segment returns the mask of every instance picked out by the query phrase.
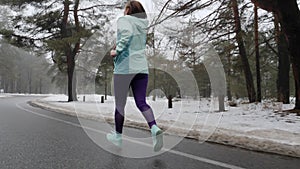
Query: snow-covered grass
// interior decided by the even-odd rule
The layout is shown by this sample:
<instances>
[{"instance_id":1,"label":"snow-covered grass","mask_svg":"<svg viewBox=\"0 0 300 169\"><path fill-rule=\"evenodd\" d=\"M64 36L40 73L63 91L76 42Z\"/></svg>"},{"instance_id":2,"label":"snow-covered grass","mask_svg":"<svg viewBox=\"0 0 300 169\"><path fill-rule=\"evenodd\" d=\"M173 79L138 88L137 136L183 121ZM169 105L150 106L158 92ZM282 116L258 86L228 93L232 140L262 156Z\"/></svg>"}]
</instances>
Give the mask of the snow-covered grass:
<instances>
[{"instance_id":1,"label":"snow-covered grass","mask_svg":"<svg viewBox=\"0 0 300 169\"><path fill-rule=\"evenodd\" d=\"M258 130L273 130L275 131L280 130L300 134L300 117L295 114L291 114L285 113L279 110L291 109L294 106L290 104L282 104L274 102L269 102L245 104L240 104L236 107L232 107L226 106L226 112L220 112L216 111L218 106L217 104L213 104L209 99L202 99L198 101L186 99L174 101L172 109L168 109L167 99L163 98L158 98L154 102L150 96L147 101L154 111L157 121L166 124L166 123L170 126L174 123L184 128L185 127L189 129L196 126L217 126L217 128L222 128L236 131L249 132ZM53 95L53 96L42 99L43 102L48 102L58 106L74 108L78 111L99 116L107 116L113 117L114 109L114 97L109 96L105 103L100 103L101 95L85 95L85 102L83 102L83 96L79 95L79 101L74 103L66 103L68 97L64 95ZM132 97L128 97L125 111L126 115L126 119L133 121L145 122L141 114L136 107ZM300 145L300 137L298 139ZM272 133L268 133L267 134L272 135Z\"/></svg>"},{"instance_id":2,"label":"snow-covered grass","mask_svg":"<svg viewBox=\"0 0 300 169\"><path fill-rule=\"evenodd\" d=\"M0 98L8 97L9 96L1 93L0 94Z\"/></svg>"},{"instance_id":3,"label":"snow-covered grass","mask_svg":"<svg viewBox=\"0 0 300 169\"><path fill-rule=\"evenodd\" d=\"M27 96L42 97L49 97L53 96L54 97L59 95L55 94L37 94L21 93L0 93L0 98L4 98L16 96Z\"/></svg>"},{"instance_id":4,"label":"snow-covered grass","mask_svg":"<svg viewBox=\"0 0 300 169\"><path fill-rule=\"evenodd\" d=\"M53 96L59 96L56 94L36 94L22 93L0 93L0 98L2 96L3 97L18 96L50 96L48 97Z\"/></svg>"}]
</instances>

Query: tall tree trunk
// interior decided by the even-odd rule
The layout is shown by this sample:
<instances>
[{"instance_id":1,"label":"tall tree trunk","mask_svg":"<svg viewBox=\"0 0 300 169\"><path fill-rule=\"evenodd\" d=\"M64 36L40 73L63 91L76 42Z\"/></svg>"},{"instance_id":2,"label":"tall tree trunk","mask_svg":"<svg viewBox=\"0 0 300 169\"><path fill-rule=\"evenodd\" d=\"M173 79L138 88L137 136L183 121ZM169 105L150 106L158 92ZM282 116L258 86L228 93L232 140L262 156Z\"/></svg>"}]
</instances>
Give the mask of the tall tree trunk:
<instances>
[{"instance_id":1,"label":"tall tree trunk","mask_svg":"<svg viewBox=\"0 0 300 169\"><path fill-rule=\"evenodd\" d=\"M68 85L68 100L69 102L73 101L73 88L72 90L73 82L73 78L74 66L72 66L75 62L71 55L70 49L70 45L68 44L64 44L66 45L65 54L67 58L67 67ZM68 20L70 8L70 4L69 0L65 0L64 3L64 7L63 18L61 28L61 32L62 38L67 38L68 36L68 29L67 31Z\"/></svg>"},{"instance_id":2,"label":"tall tree trunk","mask_svg":"<svg viewBox=\"0 0 300 169\"><path fill-rule=\"evenodd\" d=\"M257 102L261 102L261 82L260 65L260 59L259 46L259 42L258 25L258 10L256 5L254 5L254 24L255 40L255 46L256 62L256 74L257 90L257 96L256 100Z\"/></svg>"},{"instance_id":3,"label":"tall tree trunk","mask_svg":"<svg viewBox=\"0 0 300 169\"><path fill-rule=\"evenodd\" d=\"M242 61L244 74L245 74L246 84L248 94L249 102L255 102L256 98L256 94L255 90L254 85L252 74L248 60L244 43L242 35L242 32L240 18L238 8L237 0L231 0L231 3L233 10L235 22L235 28L236 38L238 45L240 56Z\"/></svg>"},{"instance_id":4,"label":"tall tree trunk","mask_svg":"<svg viewBox=\"0 0 300 169\"><path fill-rule=\"evenodd\" d=\"M278 92L277 96L277 100L278 102L282 102L285 104L289 104L290 102L289 95L290 97L290 84L289 79L290 67L290 63L288 51L287 42L282 31L279 26L278 16L275 13L274 15L275 35L277 44L278 52L278 65L277 92Z\"/></svg>"},{"instance_id":5,"label":"tall tree trunk","mask_svg":"<svg viewBox=\"0 0 300 169\"><path fill-rule=\"evenodd\" d=\"M42 91L42 78L40 76L39 83L39 94L40 94L44 93Z\"/></svg>"},{"instance_id":6,"label":"tall tree trunk","mask_svg":"<svg viewBox=\"0 0 300 169\"><path fill-rule=\"evenodd\" d=\"M77 101L76 84L76 79L74 75L75 65L75 57L79 50L80 46L80 37L78 37L77 41L75 44L74 48L72 49L73 44L66 44L66 47L65 54L67 58L67 64L68 84L68 100L69 102L73 101ZM64 3L64 8L63 19L61 27L61 30L62 38L68 38L66 37L71 36L73 35L69 35L68 29L67 29L69 13L70 11L70 6L71 2L69 0L65 0ZM78 12L79 0L76 0L74 6L74 17L76 29L77 33L78 32L80 31L80 28L78 16Z\"/></svg>"},{"instance_id":7,"label":"tall tree trunk","mask_svg":"<svg viewBox=\"0 0 300 169\"><path fill-rule=\"evenodd\" d=\"M300 47L299 49L300 43L300 13L298 5L296 0L284 0L286 1L278 0L252 0L252 2L256 3L258 6L268 11L275 12L278 16L279 21L285 34L287 39L288 39L288 44L290 53L293 72L294 77L295 89L296 104L294 109L296 109L300 110Z\"/></svg>"},{"instance_id":8,"label":"tall tree trunk","mask_svg":"<svg viewBox=\"0 0 300 169\"><path fill-rule=\"evenodd\" d=\"M230 52L228 52L227 59L228 65L226 70L227 78L227 96L229 101L232 101L231 86L230 80L231 72L231 63L230 56Z\"/></svg>"},{"instance_id":9,"label":"tall tree trunk","mask_svg":"<svg viewBox=\"0 0 300 169\"><path fill-rule=\"evenodd\" d=\"M8 82L9 81L7 77L5 77L4 84L4 92L6 93L10 92L8 91L9 89L8 85L9 87Z\"/></svg>"},{"instance_id":10,"label":"tall tree trunk","mask_svg":"<svg viewBox=\"0 0 300 169\"><path fill-rule=\"evenodd\" d=\"M10 93L14 93L14 79L12 78L10 82Z\"/></svg>"},{"instance_id":11,"label":"tall tree trunk","mask_svg":"<svg viewBox=\"0 0 300 169\"><path fill-rule=\"evenodd\" d=\"M74 73L75 75L73 79L73 95L74 95L73 97L75 98L74 101L77 101L77 94L76 89L77 84L76 71L75 74L74 72L75 68L75 58L76 56L79 52L80 47L80 43L81 37L77 37L76 36L77 40L74 47L72 51L72 57L74 60L73 67L74 65L73 72ZM74 16L76 31L77 33L81 31L78 14L78 9L80 0L75 0L74 11Z\"/></svg>"},{"instance_id":12,"label":"tall tree trunk","mask_svg":"<svg viewBox=\"0 0 300 169\"><path fill-rule=\"evenodd\" d=\"M67 65L68 82L68 102L75 101L77 101L76 90L75 85L76 81L74 79L74 75L73 77L74 73L75 65L75 61L74 56L73 58L71 54L67 55L67 63L68 67Z\"/></svg>"},{"instance_id":13,"label":"tall tree trunk","mask_svg":"<svg viewBox=\"0 0 300 169\"><path fill-rule=\"evenodd\" d=\"M226 94L227 92L228 101L232 101L231 85L231 79L230 81L231 73L231 56L229 48L226 53L227 53L226 57L227 61L226 76L227 75L226 81L227 85L227 89L225 90L227 90ZM228 33L228 40L230 39L230 35Z\"/></svg>"},{"instance_id":14,"label":"tall tree trunk","mask_svg":"<svg viewBox=\"0 0 300 169\"><path fill-rule=\"evenodd\" d=\"M104 88L105 92L105 100L107 100L107 85L108 87L107 81L108 83L107 75L107 71L108 67L107 69L107 64L105 64L105 71L104 69L105 75L104 74L105 81L104 79L105 85L105 90Z\"/></svg>"},{"instance_id":15,"label":"tall tree trunk","mask_svg":"<svg viewBox=\"0 0 300 169\"><path fill-rule=\"evenodd\" d=\"M295 109L300 109L300 47L299 49L300 43L300 13L296 0L288 0L288 1L281 2L283 1L278 1L279 5L279 10L280 12L279 19L283 29L287 37L288 41L289 48L291 55L291 59L292 65L295 84L295 94L296 100Z\"/></svg>"}]
</instances>

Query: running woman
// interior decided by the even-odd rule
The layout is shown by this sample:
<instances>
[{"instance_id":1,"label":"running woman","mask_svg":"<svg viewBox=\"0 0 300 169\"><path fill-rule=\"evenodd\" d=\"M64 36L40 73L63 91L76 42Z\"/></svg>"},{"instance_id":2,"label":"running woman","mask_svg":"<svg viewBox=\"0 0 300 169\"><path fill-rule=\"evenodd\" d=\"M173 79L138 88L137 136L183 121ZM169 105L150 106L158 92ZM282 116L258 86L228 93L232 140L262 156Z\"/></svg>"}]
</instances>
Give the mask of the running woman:
<instances>
[{"instance_id":1,"label":"running woman","mask_svg":"<svg viewBox=\"0 0 300 169\"><path fill-rule=\"evenodd\" d=\"M111 133L107 134L107 139L114 144L118 146L122 146L122 136L125 112L124 111L129 88L131 87L136 105L143 115L146 120L151 131L153 142L153 147L155 152L159 151L163 146L163 137L162 130L157 126L152 109L146 102L146 92L148 81L148 63L145 54L147 29L149 22L148 22L146 13L140 2L132 0L125 5L124 16L120 17L117 22L117 40L115 49L111 51L111 55L114 59L114 82L115 104L115 131Z\"/></svg>"}]
</instances>

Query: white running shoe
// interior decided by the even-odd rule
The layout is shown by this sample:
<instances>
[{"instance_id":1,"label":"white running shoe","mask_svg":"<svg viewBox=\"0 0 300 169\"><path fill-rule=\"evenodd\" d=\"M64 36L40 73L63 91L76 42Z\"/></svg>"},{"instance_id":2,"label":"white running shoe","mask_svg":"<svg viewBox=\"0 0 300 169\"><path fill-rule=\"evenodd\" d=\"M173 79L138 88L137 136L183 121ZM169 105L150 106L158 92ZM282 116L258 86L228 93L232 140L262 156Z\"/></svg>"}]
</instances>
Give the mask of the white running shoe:
<instances>
[{"instance_id":1,"label":"white running shoe","mask_svg":"<svg viewBox=\"0 0 300 169\"><path fill-rule=\"evenodd\" d=\"M116 132L112 131L112 132L107 134L106 136L107 140L114 144L115 145L119 147L123 146L122 145L122 134L120 134Z\"/></svg>"},{"instance_id":2,"label":"white running shoe","mask_svg":"<svg viewBox=\"0 0 300 169\"><path fill-rule=\"evenodd\" d=\"M156 126L158 125L154 125L151 127L151 131L153 142L153 147L155 152L156 152L160 151L163 146L163 133L161 129Z\"/></svg>"}]
</instances>

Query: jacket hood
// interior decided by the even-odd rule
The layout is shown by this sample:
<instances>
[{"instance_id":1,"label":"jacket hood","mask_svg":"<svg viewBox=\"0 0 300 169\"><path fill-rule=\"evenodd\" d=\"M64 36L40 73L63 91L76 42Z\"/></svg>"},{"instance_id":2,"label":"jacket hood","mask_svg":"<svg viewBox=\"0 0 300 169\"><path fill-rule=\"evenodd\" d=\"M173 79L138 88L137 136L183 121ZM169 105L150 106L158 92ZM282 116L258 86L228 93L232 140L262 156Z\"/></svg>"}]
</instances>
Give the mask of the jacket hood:
<instances>
[{"instance_id":1,"label":"jacket hood","mask_svg":"<svg viewBox=\"0 0 300 169\"><path fill-rule=\"evenodd\" d=\"M136 30L137 31L140 33L147 31L148 26L149 22L147 19L138 18L134 16L127 15L123 16L129 20L129 21L133 26Z\"/></svg>"}]
</instances>

